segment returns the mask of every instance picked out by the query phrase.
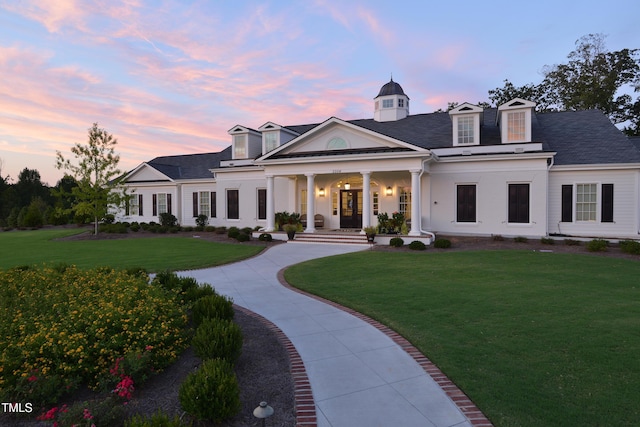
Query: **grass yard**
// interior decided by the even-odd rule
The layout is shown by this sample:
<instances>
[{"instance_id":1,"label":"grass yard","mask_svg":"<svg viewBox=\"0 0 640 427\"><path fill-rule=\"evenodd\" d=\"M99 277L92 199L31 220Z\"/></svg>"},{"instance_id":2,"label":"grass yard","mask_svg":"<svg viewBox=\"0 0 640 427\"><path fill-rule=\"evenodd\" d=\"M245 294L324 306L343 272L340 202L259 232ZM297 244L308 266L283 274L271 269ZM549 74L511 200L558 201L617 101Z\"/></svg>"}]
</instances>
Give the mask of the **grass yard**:
<instances>
[{"instance_id":1,"label":"grass yard","mask_svg":"<svg viewBox=\"0 0 640 427\"><path fill-rule=\"evenodd\" d=\"M151 273L167 269L182 270L206 267L224 264L240 260L255 255L264 248L258 245L248 245L217 243L192 238L166 237L102 240L54 241L54 239L72 235L80 230L64 230L56 229L0 233L0 268L47 263L63 263L75 265L81 268L91 268L101 266L110 266L119 268L142 267Z\"/></svg>"},{"instance_id":2,"label":"grass yard","mask_svg":"<svg viewBox=\"0 0 640 427\"><path fill-rule=\"evenodd\" d=\"M389 326L403 335L435 363L471 398L496 426L635 426L640 424L640 262L587 255L540 253L528 251L486 251L482 252L416 253L363 252L316 260L291 267L285 274L286 279L295 286L357 310Z\"/></svg>"}]
</instances>

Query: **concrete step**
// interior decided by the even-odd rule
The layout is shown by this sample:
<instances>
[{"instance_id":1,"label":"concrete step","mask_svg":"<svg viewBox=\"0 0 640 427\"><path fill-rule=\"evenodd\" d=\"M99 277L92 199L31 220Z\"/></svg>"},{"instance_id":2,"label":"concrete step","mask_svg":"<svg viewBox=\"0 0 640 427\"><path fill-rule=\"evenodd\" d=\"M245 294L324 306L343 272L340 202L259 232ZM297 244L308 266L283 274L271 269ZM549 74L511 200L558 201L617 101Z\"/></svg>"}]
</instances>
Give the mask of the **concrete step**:
<instances>
[{"instance_id":1,"label":"concrete step","mask_svg":"<svg viewBox=\"0 0 640 427\"><path fill-rule=\"evenodd\" d=\"M362 235L355 233L344 234L338 233L296 233L294 240L288 242L299 243L320 243L343 244L367 244L366 235Z\"/></svg>"}]
</instances>

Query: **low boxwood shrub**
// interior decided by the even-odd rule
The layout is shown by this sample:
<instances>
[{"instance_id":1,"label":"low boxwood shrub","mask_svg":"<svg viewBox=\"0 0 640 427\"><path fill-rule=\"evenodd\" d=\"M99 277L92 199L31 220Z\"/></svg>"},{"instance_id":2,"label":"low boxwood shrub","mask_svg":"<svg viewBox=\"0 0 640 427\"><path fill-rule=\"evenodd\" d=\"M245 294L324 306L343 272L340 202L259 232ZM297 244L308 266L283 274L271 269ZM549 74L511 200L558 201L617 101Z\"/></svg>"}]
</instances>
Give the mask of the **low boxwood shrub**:
<instances>
[{"instance_id":1,"label":"low boxwood shrub","mask_svg":"<svg viewBox=\"0 0 640 427\"><path fill-rule=\"evenodd\" d=\"M622 241L618 244L623 252L631 254L640 255L640 242L631 240L624 240L626 241Z\"/></svg>"},{"instance_id":2,"label":"low boxwood shrub","mask_svg":"<svg viewBox=\"0 0 640 427\"><path fill-rule=\"evenodd\" d=\"M587 243L587 250L591 252L595 252L606 251L610 243L606 240L600 239L593 239Z\"/></svg>"},{"instance_id":3,"label":"low boxwood shrub","mask_svg":"<svg viewBox=\"0 0 640 427\"><path fill-rule=\"evenodd\" d=\"M263 241L270 242L274 239L270 233L262 233L258 238L259 241Z\"/></svg>"},{"instance_id":4,"label":"low boxwood shrub","mask_svg":"<svg viewBox=\"0 0 640 427\"><path fill-rule=\"evenodd\" d=\"M216 227L215 226L211 226L209 225L205 227L205 231L208 232L214 232L216 231Z\"/></svg>"},{"instance_id":5,"label":"low boxwood shrub","mask_svg":"<svg viewBox=\"0 0 640 427\"><path fill-rule=\"evenodd\" d=\"M138 232L139 231L141 227L139 223L137 222L132 222L129 227L131 231L136 232Z\"/></svg>"},{"instance_id":6,"label":"low boxwood shrub","mask_svg":"<svg viewBox=\"0 0 640 427\"><path fill-rule=\"evenodd\" d=\"M451 241L447 239L442 238L440 239L436 239L434 242L434 247L437 248L442 249L446 249L451 247Z\"/></svg>"},{"instance_id":7,"label":"low boxwood shrub","mask_svg":"<svg viewBox=\"0 0 640 427\"><path fill-rule=\"evenodd\" d=\"M241 329L236 323L230 320L211 318L204 318L197 328L192 340L192 344L195 354L203 360L220 358L227 360L235 364L241 353L243 340Z\"/></svg>"},{"instance_id":8,"label":"low boxwood shrub","mask_svg":"<svg viewBox=\"0 0 640 427\"><path fill-rule=\"evenodd\" d=\"M223 234L227 233L227 229L226 226L215 227L215 234Z\"/></svg>"},{"instance_id":9,"label":"low boxwood shrub","mask_svg":"<svg viewBox=\"0 0 640 427\"><path fill-rule=\"evenodd\" d=\"M402 238L398 237L395 237L390 239L390 246L395 247L401 247L404 245L404 241Z\"/></svg>"},{"instance_id":10,"label":"low boxwood shrub","mask_svg":"<svg viewBox=\"0 0 640 427\"><path fill-rule=\"evenodd\" d=\"M244 232L240 232L236 238L239 242L245 242L250 240L251 239L250 234L248 234Z\"/></svg>"},{"instance_id":11,"label":"low boxwood shrub","mask_svg":"<svg viewBox=\"0 0 640 427\"><path fill-rule=\"evenodd\" d=\"M231 228L230 226L227 232L227 236L230 238L236 239L240 233L240 229L238 227L232 226Z\"/></svg>"},{"instance_id":12,"label":"low boxwood shrub","mask_svg":"<svg viewBox=\"0 0 640 427\"><path fill-rule=\"evenodd\" d=\"M196 372L189 374L179 388L179 400L182 407L189 414L200 420L209 420L219 423L237 414L241 407L238 382L231 363L225 360L217 359L205 360Z\"/></svg>"},{"instance_id":13,"label":"low boxwood shrub","mask_svg":"<svg viewBox=\"0 0 640 427\"><path fill-rule=\"evenodd\" d=\"M160 214L159 217L160 222L162 226L169 227L173 227L177 225L177 217L172 214L166 212Z\"/></svg>"},{"instance_id":14,"label":"low boxwood shrub","mask_svg":"<svg viewBox=\"0 0 640 427\"><path fill-rule=\"evenodd\" d=\"M552 238L548 238L544 237L540 240L542 244L550 245L554 245L555 244L555 240Z\"/></svg>"},{"instance_id":15,"label":"low boxwood shrub","mask_svg":"<svg viewBox=\"0 0 640 427\"><path fill-rule=\"evenodd\" d=\"M523 236L518 236L514 238L514 242L519 243L526 243L528 242L528 238Z\"/></svg>"},{"instance_id":16,"label":"low boxwood shrub","mask_svg":"<svg viewBox=\"0 0 640 427\"><path fill-rule=\"evenodd\" d=\"M414 241L413 241L408 245L410 249L415 250L425 250L426 248L426 246L422 241L416 240Z\"/></svg>"},{"instance_id":17,"label":"low boxwood shrub","mask_svg":"<svg viewBox=\"0 0 640 427\"><path fill-rule=\"evenodd\" d=\"M218 294L212 294L199 299L193 304L192 311L192 317L195 326L199 326L205 318L231 320L234 316L233 303L231 299Z\"/></svg>"},{"instance_id":18,"label":"low boxwood shrub","mask_svg":"<svg viewBox=\"0 0 640 427\"><path fill-rule=\"evenodd\" d=\"M198 215L195 221L196 225L201 229L199 230L203 230L206 225L207 227L209 219L207 215L201 214L199 215Z\"/></svg>"}]
</instances>

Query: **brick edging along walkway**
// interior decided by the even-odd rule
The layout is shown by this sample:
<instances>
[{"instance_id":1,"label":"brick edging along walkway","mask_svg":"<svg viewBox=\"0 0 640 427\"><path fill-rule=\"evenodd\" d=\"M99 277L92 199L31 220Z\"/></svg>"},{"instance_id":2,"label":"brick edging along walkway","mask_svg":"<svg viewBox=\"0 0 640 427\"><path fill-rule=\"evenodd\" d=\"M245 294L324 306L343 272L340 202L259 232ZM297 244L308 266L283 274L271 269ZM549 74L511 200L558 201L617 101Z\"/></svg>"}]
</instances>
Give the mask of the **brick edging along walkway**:
<instances>
[{"instance_id":1,"label":"brick edging along walkway","mask_svg":"<svg viewBox=\"0 0 640 427\"><path fill-rule=\"evenodd\" d=\"M317 422L316 411L314 398L304 364L299 354L292 343L282 330L269 320L258 314L234 303L234 307L240 311L260 321L271 331L276 335L287 351L289 356L291 374L294 385L294 402L296 414L296 426L301 427L317 427Z\"/></svg>"},{"instance_id":2,"label":"brick edging along walkway","mask_svg":"<svg viewBox=\"0 0 640 427\"><path fill-rule=\"evenodd\" d=\"M285 267L278 272L277 277L280 283L288 289L307 296L339 309L352 315L364 321L384 333L396 343L422 367L452 400L469 420L474 427L494 427L490 421L477 407L466 394L455 385L441 370L406 339L393 330L379 322L363 314L334 302L298 289L292 286L285 280L284 275ZM313 404L315 418L315 404ZM313 397L309 388L311 399ZM304 375L306 379L306 369Z\"/></svg>"}]
</instances>

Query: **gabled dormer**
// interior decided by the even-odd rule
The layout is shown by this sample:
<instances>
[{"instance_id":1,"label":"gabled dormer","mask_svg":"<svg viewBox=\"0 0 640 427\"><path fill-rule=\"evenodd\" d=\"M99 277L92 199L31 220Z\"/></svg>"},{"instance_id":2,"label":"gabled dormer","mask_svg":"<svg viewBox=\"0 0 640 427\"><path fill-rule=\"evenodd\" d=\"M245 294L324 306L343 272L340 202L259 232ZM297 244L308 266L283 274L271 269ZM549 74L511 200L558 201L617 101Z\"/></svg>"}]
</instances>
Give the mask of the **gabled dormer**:
<instances>
[{"instance_id":1,"label":"gabled dormer","mask_svg":"<svg viewBox=\"0 0 640 427\"><path fill-rule=\"evenodd\" d=\"M232 160L253 159L257 157L261 154L262 141L262 137L260 133L252 129L240 125L236 125L227 132L232 136Z\"/></svg>"},{"instance_id":2,"label":"gabled dormer","mask_svg":"<svg viewBox=\"0 0 640 427\"><path fill-rule=\"evenodd\" d=\"M501 140L503 144L512 143L522 143L531 142L532 138L532 116L536 103L518 98L514 99L499 106L498 111L497 120L501 130Z\"/></svg>"},{"instance_id":3,"label":"gabled dormer","mask_svg":"<svg viewBox=\"0 0 640 427\"><path fill-rule=\"evenodd\" d=\"M400 120L406 118L409 114L409 98L404 92L401 86L391 78L390 82L383 85L378 94L374 99L375 107L374 116L374 120L379 122L394 121Z\"/></svg>"},{"instance_id":4,"label":"gabled dormer","mask_svg":"<svg viewBox=\"0 0 640 427\"><path fill-rule=\"evenodd\" d=\"M295 138L298 134L292 131L272 122L267 122L258 129L262 135L262 149L261 154L265 154L273 150Z\"/></svg>"},{"instance_id":5,"label":"gabled dormer","mask_svg":"<svg viewBox=\"0 0 640 427\"><path fill-rule=\"evenodd\" d=\"M482 118L483 108L469 103L465 103L449 111L449 114L452 121L453 146L468 146L480 144L480 125Z\"/></svg>"}]
</instances>

